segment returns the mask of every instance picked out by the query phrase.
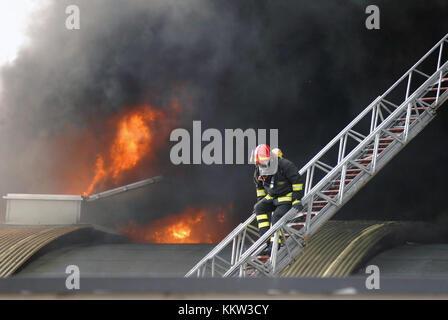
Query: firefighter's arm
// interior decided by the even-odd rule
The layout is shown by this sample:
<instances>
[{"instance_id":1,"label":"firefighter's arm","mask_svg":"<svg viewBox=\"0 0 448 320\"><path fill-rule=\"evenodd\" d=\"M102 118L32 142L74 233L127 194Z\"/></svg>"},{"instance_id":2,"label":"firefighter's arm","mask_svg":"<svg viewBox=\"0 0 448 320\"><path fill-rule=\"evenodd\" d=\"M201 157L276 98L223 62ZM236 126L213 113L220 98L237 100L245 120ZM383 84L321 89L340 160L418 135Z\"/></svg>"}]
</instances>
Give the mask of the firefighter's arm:
<instances>
[{"instance_id":1,"label":"firefighter's arm","mask_svg":"<svg viewBox=\"0 0 448 320\"><path fill-rule=\"evenodd\" d=\"M285 169L285 173L288 179L292 186L292 205L294 205L300 203L300 199L302 198L303 192L303 184L301 181L301 177L298 172L298 169L292 162L288 161L288 162Z\"/></svg>"},{"instance_id":2,"label":"firefighter's arm","mask_svg":"<svg viewBox=\"0 0 448 320\"><path fill-rule=\"evenodd\" d=\"M266 196L266 194L262 181L261 182L258 178L259 176L257 170L255 170L254 177L254 182L256 186L257 202L259 201Z\"/></svg>"}]
</instances>

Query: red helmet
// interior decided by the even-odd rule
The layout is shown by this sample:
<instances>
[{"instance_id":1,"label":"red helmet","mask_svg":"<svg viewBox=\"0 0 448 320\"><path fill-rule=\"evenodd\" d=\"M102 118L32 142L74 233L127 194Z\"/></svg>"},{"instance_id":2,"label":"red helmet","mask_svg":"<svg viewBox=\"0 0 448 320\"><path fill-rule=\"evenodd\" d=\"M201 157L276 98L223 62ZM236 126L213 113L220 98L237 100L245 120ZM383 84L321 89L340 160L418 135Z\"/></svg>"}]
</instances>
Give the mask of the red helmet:
<instances>
[{"instance_id":1,"label":"red helmet","mask_svg":"<svg viewBox=\"0 0 448 320\"><path fill-rule=\"evenodd\" d=\"M271 158L271 151L269 146L264 144L259 144L254 151L254 163L257 165L264 167L268 166L270 158Z\"/></svg>"}]
</instances>

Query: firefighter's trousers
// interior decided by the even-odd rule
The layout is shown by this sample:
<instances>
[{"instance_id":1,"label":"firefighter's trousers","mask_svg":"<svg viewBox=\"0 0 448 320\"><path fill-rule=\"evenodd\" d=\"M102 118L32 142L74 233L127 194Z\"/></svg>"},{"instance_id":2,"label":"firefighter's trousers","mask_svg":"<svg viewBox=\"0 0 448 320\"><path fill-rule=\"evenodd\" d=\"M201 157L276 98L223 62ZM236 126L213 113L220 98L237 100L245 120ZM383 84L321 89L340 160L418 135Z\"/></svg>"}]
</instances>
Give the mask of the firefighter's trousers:
<instances>
[{"instance_id":1,"label":"firefighter's trousers","mask_svg":"<svg viewBox=\"0 0 448 320\"><path fill-rule=\"evenodd\" d=\"M261 237L268 229L269 231L270 226L275 224L290 208L291 210L292 198L292 194L288 192L288 194L277 198L273 198L268 195L258 202L255 205L254 209L256 216L259 232ZM270 241L271 243L273 240L273 236L271 236ZM278 241L281 242L281 236Z\"/></svg>"}]
</instances>

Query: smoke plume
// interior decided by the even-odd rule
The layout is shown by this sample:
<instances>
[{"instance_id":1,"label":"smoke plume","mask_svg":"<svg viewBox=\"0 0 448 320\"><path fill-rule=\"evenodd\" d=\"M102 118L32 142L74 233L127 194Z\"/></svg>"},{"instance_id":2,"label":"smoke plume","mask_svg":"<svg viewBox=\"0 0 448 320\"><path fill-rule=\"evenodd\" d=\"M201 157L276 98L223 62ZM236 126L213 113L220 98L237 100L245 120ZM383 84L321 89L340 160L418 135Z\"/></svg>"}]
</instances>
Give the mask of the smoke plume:
<instances>
[{"instance_id":1,"label":"smoke plume","mask_svg":"<svg viewBox=\"0 0 448 320\"><path fill-rule=\"evenodd\" d=\"M31 43L21 51L13 64L1 67L2 92L0 110L0 193L64 193L69 177L86 174L80 163L95 163L95 154L112 138L108 120L125 111L143 105L149 105L156 110L168 111L175 102L180 106L179 114L161 123L162 127L171 129L178 127L191 130L193 120L202 120L203 129L248 128L279 128L279 145L287 158L302 166L368 104L392 84L447 32L446 23L448 4L444 1L376 2L381 11L381 30L366 30L364 23L368 1L256 1L154 0L150 1L96 0L57 0L45 7L29 27ZM231 221L240 221L250 214L256 196L252 180L253 168L249 165L172 165L168 156L172 144L166 134L160 134L162 140L153 157L147 159L119 183L125 184L157 174L167 177L165 184L153 186L92 205L99 214L94 222L129 221L146 222L189 207L233 206ZM344 218L433 219L443 214L448 154L443 145L448 136L447 113L442 107L439 117L365 188L339 215ZM81 29L73 31L65 29L65 8L72 3L78 5L81 12Z\"/></svg>"}]
</instances>

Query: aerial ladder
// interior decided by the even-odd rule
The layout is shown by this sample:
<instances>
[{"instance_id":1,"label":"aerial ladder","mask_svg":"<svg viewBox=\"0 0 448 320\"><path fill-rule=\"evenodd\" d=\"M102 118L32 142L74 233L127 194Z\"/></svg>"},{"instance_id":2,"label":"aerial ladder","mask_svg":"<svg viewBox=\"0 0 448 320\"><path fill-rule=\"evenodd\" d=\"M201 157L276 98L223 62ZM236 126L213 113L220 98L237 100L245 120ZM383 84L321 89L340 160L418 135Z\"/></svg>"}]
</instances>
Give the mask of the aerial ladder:
<instances>
[{"instance_id":1,"label":"aerial ladder","mask_svg":"<svg viewBox=\"0 0 448 320\"><path fill-rule=\"evenodd\" d=\"M254 213L241 223L188 272L184 277L241 277L276 276L296 258L303 251L309 237L336 213L428 124L435 118L438 109L448 98L448 33L395 83L383 94L377 98L368 106L305 165L298 172L305 176L304 195L301 200L303 210L292 208L274 225L260 237L255 223L256 217ZM259 257L259 253L267 246L267 242L272 236L275 244L282 238L282 246L273 245L269 260Z\"/></svg>"}]
</instances>

